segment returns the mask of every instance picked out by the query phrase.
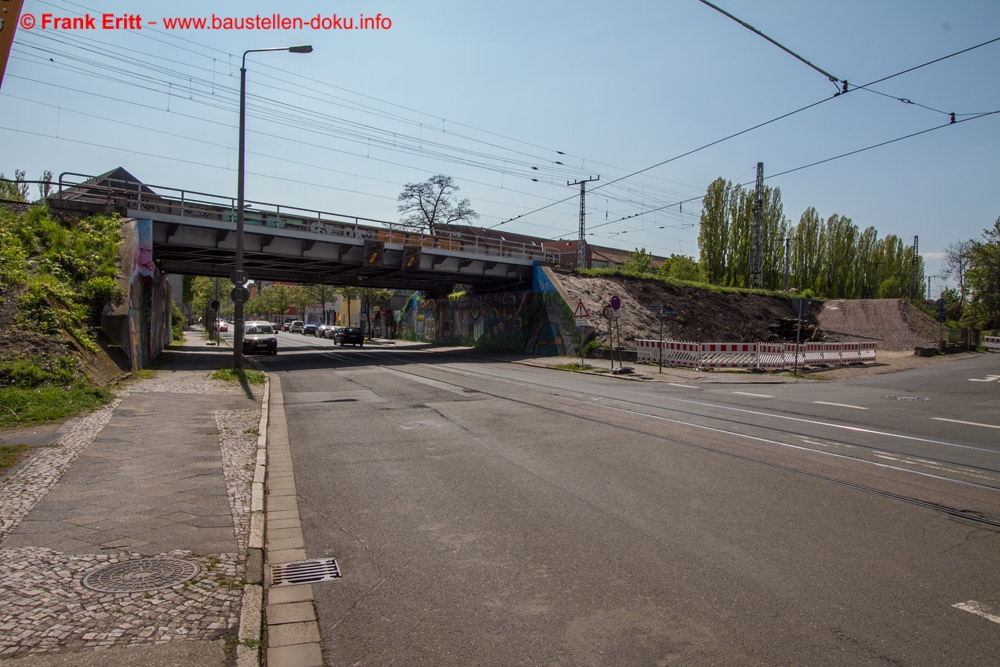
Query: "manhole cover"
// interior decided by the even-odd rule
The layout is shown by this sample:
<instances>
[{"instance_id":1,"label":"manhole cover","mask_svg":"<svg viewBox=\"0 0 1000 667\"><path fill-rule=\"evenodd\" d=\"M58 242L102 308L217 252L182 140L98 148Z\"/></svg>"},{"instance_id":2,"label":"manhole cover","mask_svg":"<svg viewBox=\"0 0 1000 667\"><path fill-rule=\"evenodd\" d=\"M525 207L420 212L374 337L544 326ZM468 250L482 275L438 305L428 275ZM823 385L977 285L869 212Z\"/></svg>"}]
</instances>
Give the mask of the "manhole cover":
<instances>
[{"instance_id":1,"label":"manhole cover","mask_svg":"<svg viewBox=\"0 0 1000 667\"><path fill-rule=\"evenodd\" d=\"M168 588L191 579L199 573L200 569L196 564L176 558L158 557L132 560L111 564L88 573L83 580L83 586L95 591L110 593L124 593L150 591Z\"/></svg>"},{"instance_id":2,"label":"manhole cover","mask_svg":"<svg viewBox=\"0 0 1000 667\"><path fill-rule=\"evenodd\" d=\"M293 585L322 582L341 578L339 567L335 559L331 558L323 558L279 564L271 566L272 586Z\"/></svg>"},{"instance_id":3,"label":"manhole cover","mask_svg":"<svg viewBox=\"0 0 1000 667\"><path fill-rule=\"evenodd\" d=\"M925 401L929 400L928 398L919 396L893 395L887 395L882 398L890 400L907 401Z\"/></svg>"}]
</instances>

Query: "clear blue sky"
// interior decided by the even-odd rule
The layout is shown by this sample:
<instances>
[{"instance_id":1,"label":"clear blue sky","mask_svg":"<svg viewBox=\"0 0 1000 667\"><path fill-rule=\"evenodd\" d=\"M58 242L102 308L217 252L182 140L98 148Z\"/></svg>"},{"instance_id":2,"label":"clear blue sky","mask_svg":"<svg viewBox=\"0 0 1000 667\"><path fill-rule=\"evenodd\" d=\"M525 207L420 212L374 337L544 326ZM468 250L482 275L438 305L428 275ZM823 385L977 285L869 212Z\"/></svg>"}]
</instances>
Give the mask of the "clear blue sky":
<instances>
[{"instance_id":1,"label":"clear blue sky","mask_svg":"<svg viewBox=\"0 0 1000 667\"><path fill-rule=\"evenodd\" d=\"M263 53L248 57L247 198L393 221L401 187L439 173L452 176L481 216L479 224L546 237L576 237L579 202L567 181L599 176L588 188L587 214L590 243L696 256L700 198L715 177L752 184L758 160L769 176L947 123L951 111L963 122L869 151L766 180L781 189L786 216L794 223L809 205L825 218L835 213L910 242L918 234L929 274L938 273L940 252L955 241L977 238L1000 214L1000 114L973 120L971 114L1000 111L1000 41L957 56L838 98L826 77L697 0L444 2L387 0L375 2L170 2L25 0L23 13L36 17L34 30L19 29L0 95L0 171L100 173L120 165L148 184L235 196L240 56L248 49L309 43L313 54ZM862 85L1000 37L1000 1L986 0L720 0L716 3L850 86ZM163 18L212 17L281 16L286 18L383 16L381 30L164 30ZM95 30L43 30L42 14L76 18L89 13L97 21ZM685 157L677 156L823 99L820 105ZM100 29L102 14L140 15L142 30ZM666 161L663 165L608 186L609 181Z\"/></svg>"}]
</instances>

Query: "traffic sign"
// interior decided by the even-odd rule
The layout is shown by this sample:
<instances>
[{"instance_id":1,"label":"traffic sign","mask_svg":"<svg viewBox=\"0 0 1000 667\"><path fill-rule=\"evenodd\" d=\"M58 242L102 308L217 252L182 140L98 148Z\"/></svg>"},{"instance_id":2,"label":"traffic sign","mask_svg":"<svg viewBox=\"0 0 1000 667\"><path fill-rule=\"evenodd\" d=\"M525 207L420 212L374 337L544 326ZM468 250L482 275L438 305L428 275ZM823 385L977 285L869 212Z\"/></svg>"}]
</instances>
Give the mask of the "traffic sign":
<instances>
[{"instance_id":1,"label":"traffic sign","mask_svg":"<svg viewBox=\"0 0 1000 667\"><path fill-rule=\"evenodd\" d=\"M621 300L617 295L613 295L610 300L610 305L613 310L618 311L621 305Z\"/></svg>"},{"instance_id":2,"label":"traffic sign","mask_svg":"<svg viewBox=\"0 0 1000 667\"><path fill-rule=\"evenodd\" d=\"M589 318L589 314L581 299L579 300L574 313L574 318L581 319Z\"/></svg>"},{"instance_id":3,"label":"traffic sign","mask_svg":"<svg viewBox=\"0 0 1000 667\"><path fill-rule=\"evenodd\" d=\"M648 305L647 304L646 309L653 312L661 312L663 307L660 305Z\"/></svg>"},{"instance_id":4,"label":"traffic sign","mask_svg":"<svg viewBox=\"0 0 1000 667\"><path fill-rule=\"evenodd\" d=\"M678 315L678 311L671 309L666 309L662 311L662 314L668 316L676 316Z\"/></svg>"},{"instance_id":5,"label":"traffic sign","mask_svg":"<svg viewBox=\"0 0 1000 667\"><path fill-rule=\"evenodd\" d=\"M230 281L235 285L239 286L243 286L249 281L249 277L247 271L241 269L237 270L233 270L229 277Z\"/></svg>"},{"instance_id":6,"label":"traffic sign","mask_svg":"<svg viewBox=\"0 0 1000 667\"><path fill-rule=\"evenodd\" d=\"M238 286L234 287L231 293L231 298L234 303L244 303L248 301L250 296L249 291L246 287Z\"/></svg>"},{"instance_id":7,"label":"traffic sign","mask_svg":"<svg viewBox=\"0 0 1000 667\"><path fill-rule=\"evenodd\" d=\"M616 310L610 305L606 305L602 311L602 315L607 319L618 319L620 316L620 312Z\"/></svg>"}]
</instances>

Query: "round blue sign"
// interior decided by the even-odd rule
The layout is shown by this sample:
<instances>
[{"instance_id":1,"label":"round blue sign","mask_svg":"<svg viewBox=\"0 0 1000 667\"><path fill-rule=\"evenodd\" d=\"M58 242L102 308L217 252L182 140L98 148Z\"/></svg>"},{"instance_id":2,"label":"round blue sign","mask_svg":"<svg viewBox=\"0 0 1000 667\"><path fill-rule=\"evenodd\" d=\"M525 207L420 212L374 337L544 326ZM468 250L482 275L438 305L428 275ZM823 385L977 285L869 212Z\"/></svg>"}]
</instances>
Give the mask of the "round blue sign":
<instances>
[{"instance_id":1,"label":"round blue sign","mask_svg":"<svg viewBox=\"0 0 1000 667\"><path fill-rule=\"evenodd\" d=\"M617 295L613 295L610 300L610 304L613 310L619 310L621 305L621 300Z\"/></svg>"}]
</instances>

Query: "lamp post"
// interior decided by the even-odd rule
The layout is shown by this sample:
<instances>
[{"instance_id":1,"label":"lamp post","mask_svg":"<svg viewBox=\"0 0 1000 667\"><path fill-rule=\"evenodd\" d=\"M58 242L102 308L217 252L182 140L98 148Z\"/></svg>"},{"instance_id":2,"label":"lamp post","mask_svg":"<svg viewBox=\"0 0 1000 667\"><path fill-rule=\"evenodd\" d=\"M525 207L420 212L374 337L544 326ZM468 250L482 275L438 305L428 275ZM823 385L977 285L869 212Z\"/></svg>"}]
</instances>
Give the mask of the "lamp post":
<instances>
[{"instance_id":1,"label":"lamp post","mask_svg":"<svg viewBox=\"0 0 1000 667\"><path fill-rule=\"evenodd\" d=\"M238 171L238 199L236 233L236 247L235 268L232 276L235 287L233 292L235 329L234 334L234 370L241 370L244 366L242 349L243 337L243 305L246 293L242 291L247 279L243 265L244 253L245 136L246 100L246 56L251 53L275 51L285 51L293 53L312 53L312 45L301 45L289 47L276 47L246 50L243 54L241 66L239 126Z\"/></svg>"}]
</instances>

